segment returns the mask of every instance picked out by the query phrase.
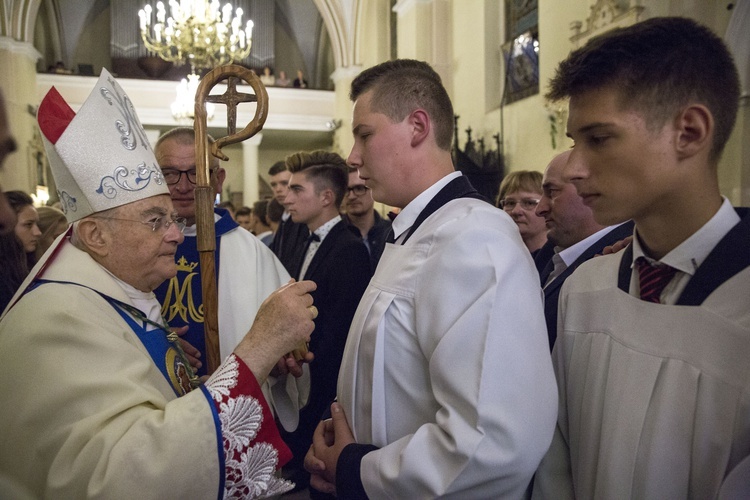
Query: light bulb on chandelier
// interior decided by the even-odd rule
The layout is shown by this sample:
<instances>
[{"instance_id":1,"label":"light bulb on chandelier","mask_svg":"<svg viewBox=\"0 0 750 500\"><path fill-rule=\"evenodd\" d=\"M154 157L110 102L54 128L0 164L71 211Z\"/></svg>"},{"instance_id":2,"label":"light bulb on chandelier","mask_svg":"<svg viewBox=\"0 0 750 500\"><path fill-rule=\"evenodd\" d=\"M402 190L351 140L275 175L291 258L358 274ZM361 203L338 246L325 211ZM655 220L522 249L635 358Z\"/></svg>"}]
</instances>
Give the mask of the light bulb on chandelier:
<instances>
[{"instance_id":1,"label":"light bulb on chandelier","mask_svg":"<svg viewBox=\"0 0 750 500\"><path fill-rule=\"evenodd\" d=\"M177 94L176 99L171 105L171 111L173 116L178 123L185 124L193 123L194 117L195 96L199 83L200 78L197 74L191 73L186 79L182 79L176 88ZM206 108L207 120L213 119L215 105L211 103L205 103Z\"/></svg>"}]
</instances>

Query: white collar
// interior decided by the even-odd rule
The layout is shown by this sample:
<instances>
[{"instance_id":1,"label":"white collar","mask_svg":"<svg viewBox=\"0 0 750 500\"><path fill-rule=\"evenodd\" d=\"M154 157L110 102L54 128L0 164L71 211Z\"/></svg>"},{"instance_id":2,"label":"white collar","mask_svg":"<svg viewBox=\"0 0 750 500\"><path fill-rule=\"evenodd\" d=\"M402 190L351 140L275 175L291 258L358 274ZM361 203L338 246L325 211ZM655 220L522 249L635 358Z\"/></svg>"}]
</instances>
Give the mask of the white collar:
<instances>
[{"instance_id":1,"label":"white collar","mask_svg":"<svg viewBox=\"0 0 750 500\"><path fill-rule=\"evenodd\" d=\"M121 280L104 267L101 267L110 274L117 283L123 290L130 300L133 306L145 314L148 319L153 322L159 324L163 323L161 312L161 305L158 301L153 291L149 292L144 292ZM149 326L148 331L156 327Z\"/></svg>"},{"instance_id":2,"label":"white collar","mask_svg":"<svg viewBox=\"0 0 750 500\"><path fill-rule=\"evenodd\" d=\"M603 228L573 245L564 249L558 251L559 247L555 247L555 253L560 257L567 267L577 260L590 246L607 234L619 226L620 225L614 225Z\"/></svg>"},{"instance_id":3,"label":"white collar","mask_svg":"<svg viewBox=\"0 0 750 500\"><path fill-rule=\"evenodd\" d=\"M414 224L417 218L427 205L438 193L444 187L454 179L462 175L461 171L454 171L439 180L420 194L405 207L400 211L398 215L392 223L395 238L397 239Z\"/></svg>"},{"instance_id":4,"label":"white collar","mask_svg":"<svg viewBox=\"0 0 750 500\"><path fill-rule=\"evenodd\" d=\"M723 196L724 200L720 208L711 219L687 239L658 261L692 276L719 241L740 221L740 217L727 199ZM633 263L638 257L643 256L650 262L655 262L654 259L645 254L637 236L637 226L633 243Z\"/></svg>"}]
</instances>

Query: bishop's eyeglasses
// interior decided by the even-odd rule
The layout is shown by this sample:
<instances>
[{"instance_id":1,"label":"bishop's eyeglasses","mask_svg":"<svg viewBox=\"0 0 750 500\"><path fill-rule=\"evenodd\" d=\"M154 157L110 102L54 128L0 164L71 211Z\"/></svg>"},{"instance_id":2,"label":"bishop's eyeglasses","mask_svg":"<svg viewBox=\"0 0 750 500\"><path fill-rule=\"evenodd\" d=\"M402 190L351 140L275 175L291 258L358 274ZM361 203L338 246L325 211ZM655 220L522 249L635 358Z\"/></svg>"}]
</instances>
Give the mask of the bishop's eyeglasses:
<instances>
[{"instance_id":1,"label":"bishop's eyeglasses","mask_svg":"<svg viewBox=\"0 0 750 500\"><path fill-rule=\"evenodd\" d=\"M95 217L103 219L123 221L140 223L151 227L152 232L166 232L172 224L175 224L178 230L182 233L186 226L186 218L177 216L173 214L171 215L163 215L154 217L146 221L145 221L112 217L96 216Z\"/></svg>"}]
</instances>

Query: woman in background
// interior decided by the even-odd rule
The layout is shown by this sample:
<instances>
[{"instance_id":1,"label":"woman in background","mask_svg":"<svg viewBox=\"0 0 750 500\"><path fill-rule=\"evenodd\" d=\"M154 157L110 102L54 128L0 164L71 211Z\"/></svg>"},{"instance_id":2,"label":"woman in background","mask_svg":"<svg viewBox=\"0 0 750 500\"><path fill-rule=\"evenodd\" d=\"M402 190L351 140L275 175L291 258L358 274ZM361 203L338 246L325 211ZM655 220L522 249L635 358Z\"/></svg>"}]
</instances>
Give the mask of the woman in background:
<instances>
[{"instance_id":1,"label":"woman in background","mask_svg":"<svg viewBox=\"0 0 750 500\"><path fill-rule=\"evenodd\" d=\"M505 176L500 186L497 206L509 214L517 225L524 243L533 256L547 242L547 230L544 218L536 215L535 210L542 196L542 174L537 171L522 171L513 171Z\"/></svg>"},{"instance_id":2,"label":"woman in background","mask_svg":"<svg viewBox=\"0 0 750 500\"><path fill-rule=\"evenodd\" d=\"M260 77L261 82L266 86L271 86L275 85L276 79L272 71L269 66L265 66L262 73Z\"/></svg>"},{"instance_id":3,"label":"woman in background","mask_svg":"<svg viewBox=\"0 0 750 500\"><path fill-rule=\"evenodd\" d=\"M4 235L0 235L0 273L0 310L4 310L36 261L35 253L41 233L38 226L38 215L29 195L21 191L9 191L5 193L9 204L14 210L17 220L14 231Z\"/></svg>"}]
</instances>

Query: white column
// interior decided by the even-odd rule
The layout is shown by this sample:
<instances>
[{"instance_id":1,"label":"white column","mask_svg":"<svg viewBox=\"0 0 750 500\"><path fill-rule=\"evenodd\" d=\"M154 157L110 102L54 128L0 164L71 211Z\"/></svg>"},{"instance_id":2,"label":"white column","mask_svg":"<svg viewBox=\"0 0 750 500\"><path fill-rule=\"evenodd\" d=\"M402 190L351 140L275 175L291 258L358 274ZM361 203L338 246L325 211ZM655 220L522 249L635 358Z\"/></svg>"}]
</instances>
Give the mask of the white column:
<instances>
[{"instance_id":1,"label":"white column","mask_svg":"<svg viewBox=\"0 0 750 500\"><path fill-rule=\"evenodd\" d=\"M364 68L358 65L345 68L338 68L332 73L330 77L334 82L336 103L334 120L336 128L333 129L333 138L332 151L339 153L345 159L347 158L353 145L353 137L351 131L352 109L353 105L349 99L349 93L352 81Z\"/></svg>"},{"instance_id":2,"label":"white column","mask_svg":"<svg viewBox=\"0 0 750 500\"><path fill-rule=\"evenodd\" d=\"M259 199L259 147L262 141L262 133L259 133L249 139L242 142L243 160L243 205L250 206Z\"/></svg>"}]
</instances>

